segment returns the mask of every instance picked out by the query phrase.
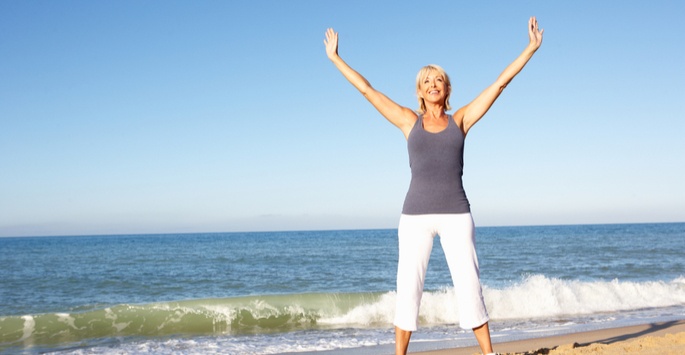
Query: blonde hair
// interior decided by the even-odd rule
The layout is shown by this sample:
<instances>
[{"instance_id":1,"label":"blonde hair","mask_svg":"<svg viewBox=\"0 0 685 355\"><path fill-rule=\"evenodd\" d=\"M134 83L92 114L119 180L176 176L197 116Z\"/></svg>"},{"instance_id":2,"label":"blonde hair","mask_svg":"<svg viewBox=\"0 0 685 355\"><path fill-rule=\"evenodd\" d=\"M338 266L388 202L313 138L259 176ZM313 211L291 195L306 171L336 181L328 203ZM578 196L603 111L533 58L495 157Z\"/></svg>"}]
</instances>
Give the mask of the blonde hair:
<instances>
[{"instance_id":1,"label":"blonde hair","mask_svg":"<svg viewBox=\"0 0 685 355\"><path fill-rule=\"evenodd\" d=\"M449 102L449 100L451 93L451 85L449 77L443 68L434 64L430 64L420 69L417 75L416 80L416 85L417 93L420 88L421 83L430 73L434 71L443 77L447 90L445 98L445 112L451 109ZM418 112L422 114L426 112L426 108L424 99L417 95L418 100L419 104L419 108Z\"/></svg>"}]
</instances>

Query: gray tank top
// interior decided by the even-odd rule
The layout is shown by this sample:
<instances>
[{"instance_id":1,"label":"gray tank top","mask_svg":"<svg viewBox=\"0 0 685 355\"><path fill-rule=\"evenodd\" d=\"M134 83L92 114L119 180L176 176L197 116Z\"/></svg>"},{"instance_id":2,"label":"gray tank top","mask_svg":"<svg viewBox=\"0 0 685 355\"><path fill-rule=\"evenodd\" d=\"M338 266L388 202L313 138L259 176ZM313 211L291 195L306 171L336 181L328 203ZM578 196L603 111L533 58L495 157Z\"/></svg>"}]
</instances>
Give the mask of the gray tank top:
<instances>
[{"instance_id":1,"label":"gray tank top","mask_svg":"<svg viewBox=\"0 0 685 355\"><path fill-rule=\"evenodd\" d=\"M411 182L405 199L402 213L413 215L420 214L465 213L470 212L470 206L462 185L464 138L464 134L454 121L451 115L448 116L448 127L441 132L433 133L426 131L423 127L423 118L421 114L409 134L407 141L411 174Z\"/></svg>"}]
</instances>

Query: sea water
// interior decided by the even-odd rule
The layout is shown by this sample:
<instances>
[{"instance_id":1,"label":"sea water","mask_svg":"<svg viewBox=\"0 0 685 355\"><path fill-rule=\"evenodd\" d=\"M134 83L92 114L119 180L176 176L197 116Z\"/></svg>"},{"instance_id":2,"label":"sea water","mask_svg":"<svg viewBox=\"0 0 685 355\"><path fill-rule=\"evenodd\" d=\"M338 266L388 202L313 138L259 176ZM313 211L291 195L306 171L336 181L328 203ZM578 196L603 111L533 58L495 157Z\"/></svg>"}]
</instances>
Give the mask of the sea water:
<instances>
[{"instance_id":1,"label":"sea water","mask_svg":"<svg viewBox=\"0 0 685 355\"><path fill-rule=\"evenodd\" d=\"M187 354L276 354L292 352L377 354L392 353L397 253L396 230L322 231L0 238L0 353L120 354L124 353ZM476 234L482 281L494 341L507 340L624 325L685 319L685 223L514 227L478 227ZM459 328L455 296L438 237L431 256L420 314L420 329L414 335L410 350L425 350L476 344L472 334Z\"/></svg>"}]
</instances>

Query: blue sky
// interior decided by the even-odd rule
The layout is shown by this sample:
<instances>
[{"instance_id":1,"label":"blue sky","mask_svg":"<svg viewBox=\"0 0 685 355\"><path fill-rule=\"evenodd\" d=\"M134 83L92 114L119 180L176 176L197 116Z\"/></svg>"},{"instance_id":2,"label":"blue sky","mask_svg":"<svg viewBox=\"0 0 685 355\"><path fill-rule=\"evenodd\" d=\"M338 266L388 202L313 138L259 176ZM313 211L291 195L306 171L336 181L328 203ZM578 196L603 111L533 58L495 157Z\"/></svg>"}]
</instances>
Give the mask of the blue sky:
<instances>
[{"instance_id":1,"label":"blue sky","mask_svg":"<svg viewBox=\"0 0 685 355\"><path fill-rule=\"evenodd\" d=\"M0 236L55 235L320 229L395 228L410 178L405 142L400 131L388 123L348 84L326 57L323 42L325 29L330 26L340 33L340 55L378 89L402 105L415 108L414 77L421 66L434 62L445 68L453 80L452 106L461 107L487 86L527 45L527 17L535 15L545 30L543 46L480 123L472 129L466 141L464 182L477 226L685 221L685 2L675 1L575 1L571 2L439 1L426 8L425 2L355 1L171 1L2 1L0 9Z\"/></svg>"}]
</instances>

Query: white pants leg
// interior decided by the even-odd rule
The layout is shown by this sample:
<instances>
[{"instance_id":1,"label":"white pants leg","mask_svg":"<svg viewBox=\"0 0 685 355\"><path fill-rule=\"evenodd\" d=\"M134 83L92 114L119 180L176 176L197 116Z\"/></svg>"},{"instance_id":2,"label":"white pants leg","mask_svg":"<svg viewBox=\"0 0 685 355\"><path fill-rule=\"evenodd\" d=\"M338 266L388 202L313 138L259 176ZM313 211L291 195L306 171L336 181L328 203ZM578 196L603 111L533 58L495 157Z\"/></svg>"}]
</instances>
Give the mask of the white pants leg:
<instances>
[{"instance_id":1,"label":"white pants leg","mask_svg":"<svg viewBox=\"0 0 685 355\"><path fill-rule=\"evenodd\" d=\"M437 230L428 223L422 223L422 215L401 215L398 231L399 255L397 277L397 293L396 308L394 324L401 329L414 332L418 326L418 316L424 284L425 275L433 244L433 239L436 234Z\"/></svg>"},{"instance_id":2,"label":"white pants leg","mask_svg":"<svg viewBox=\"0 0 685 355\"><path fill-rule=\"evenodd\" d=\"M441 223L438 232L454 285L458 306L460 327L464 329L472 329L482 325L489 320L483 297L479 276L479 267L475 244L475 228L471 213L463 214L445 215L441 218L446 219Z\"/></svg>"},{"instance_id":3,"label":"white pants leg","mask_svg":"<svg viewBox=\"0 0 685 355\"><path fill-rule=\"evenodd\" d=\"M451 273L458 302L461 328L470 329L481 325L488 321L488 317L483 300L479 279L478 265L474 241L474 224L470 213L458 214L401 215L398 234L399 246L399 256L397 280L397 300L394 324L401 329L414 332L418 327L418 317L426 272L435 236L439 234Z\"/></svg>"}]
</instances>

